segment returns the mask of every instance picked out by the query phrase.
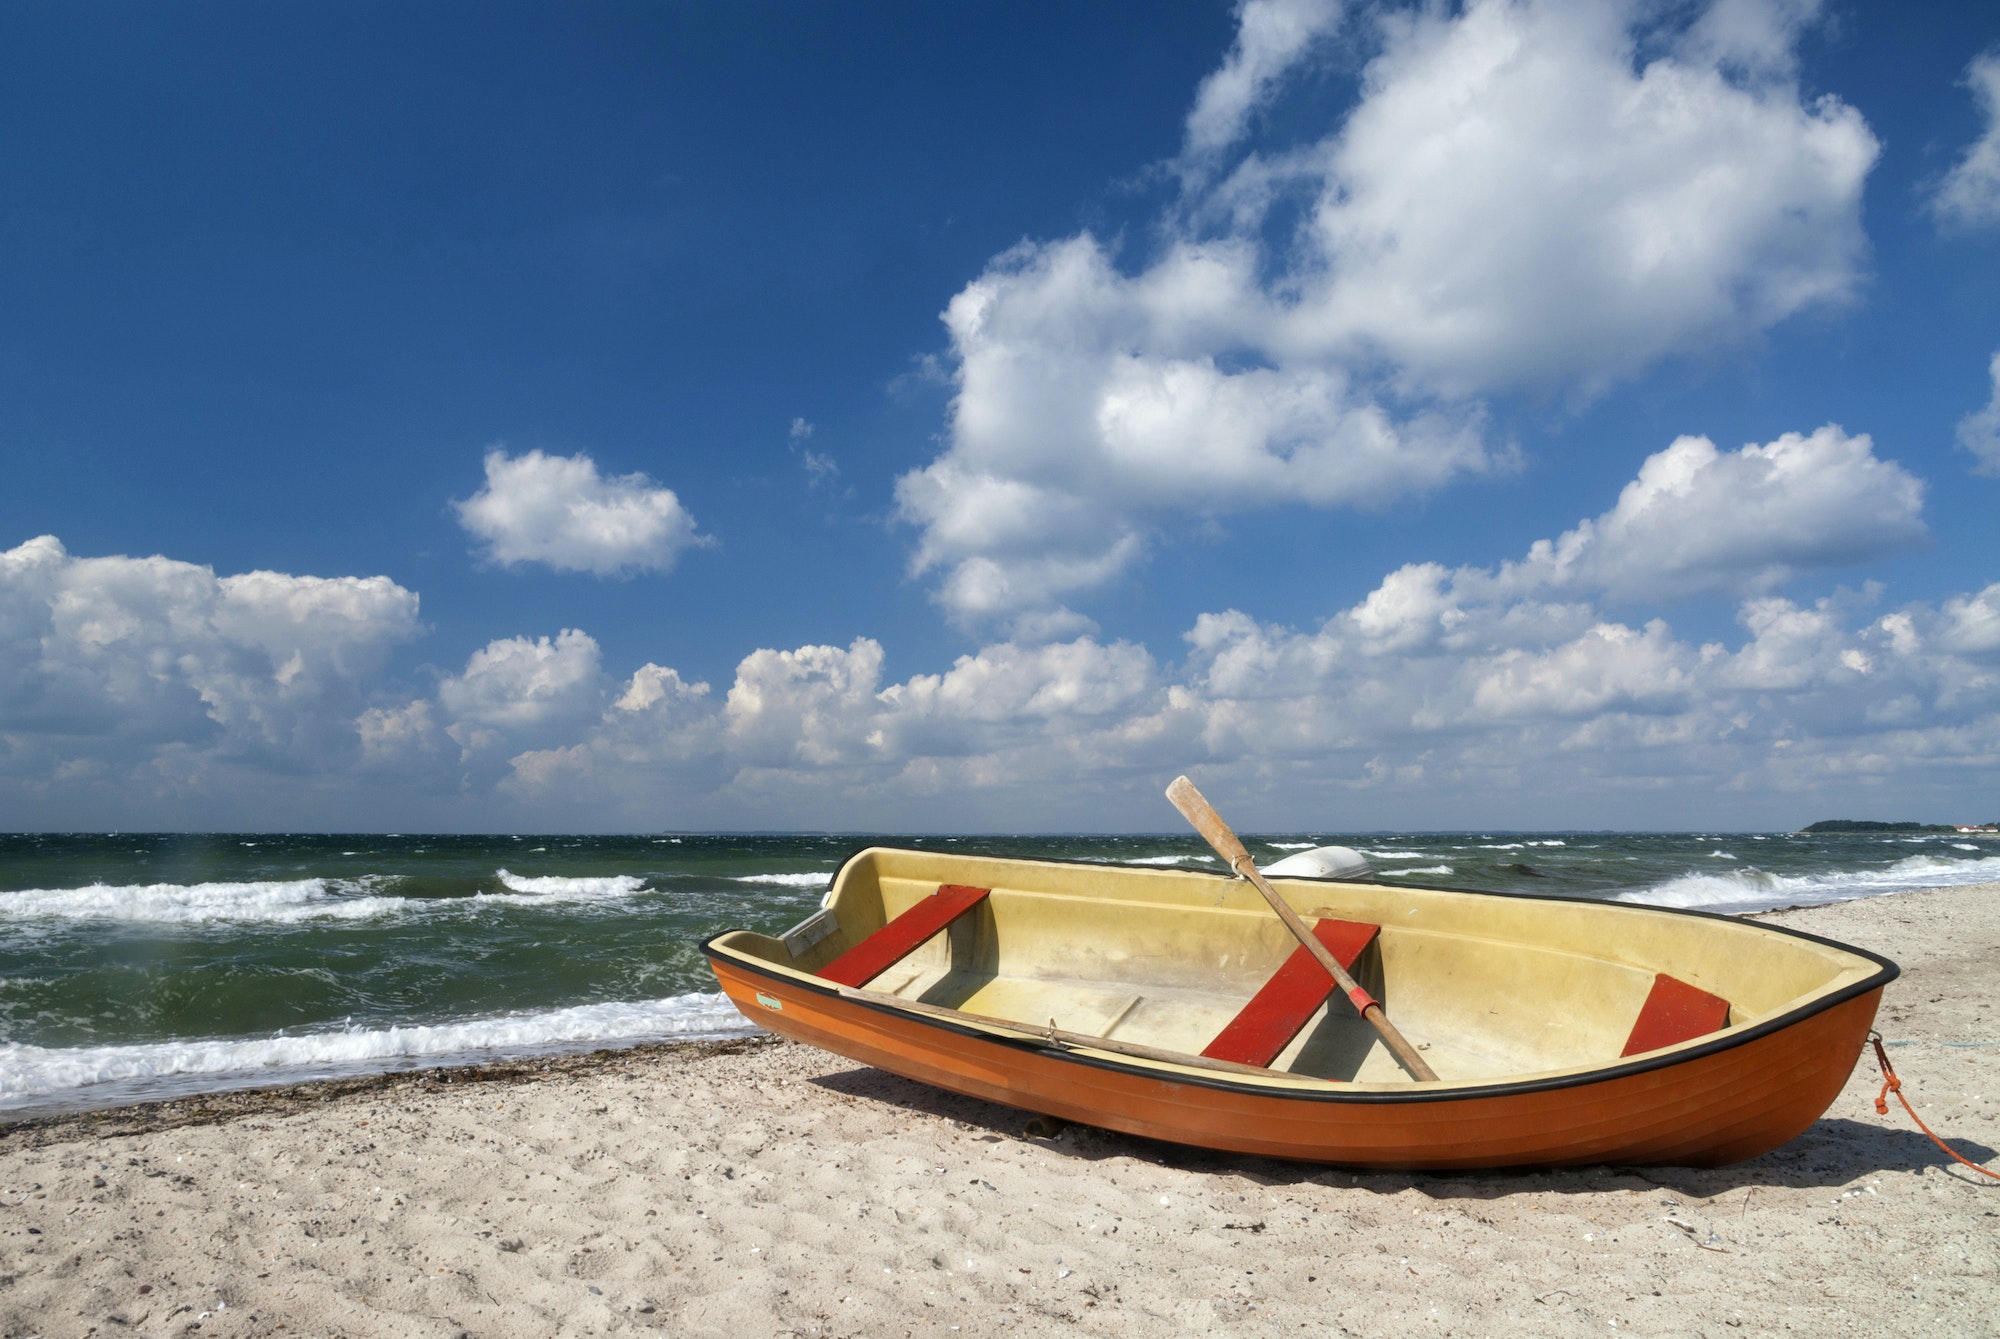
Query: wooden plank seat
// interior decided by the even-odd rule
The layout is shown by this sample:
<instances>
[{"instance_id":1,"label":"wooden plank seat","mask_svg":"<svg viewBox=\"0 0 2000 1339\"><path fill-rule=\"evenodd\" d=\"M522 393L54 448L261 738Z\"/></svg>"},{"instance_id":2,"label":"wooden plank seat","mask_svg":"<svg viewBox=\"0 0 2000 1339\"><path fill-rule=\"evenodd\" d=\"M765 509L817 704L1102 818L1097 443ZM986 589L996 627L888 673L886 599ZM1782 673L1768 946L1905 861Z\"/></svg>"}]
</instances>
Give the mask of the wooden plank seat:
<instances>
[{"instance_id":1,"label":"wooden plank seat","mask_svg":"<svg viewBox=\"0 0 2000 1339\"><path fill-rule=\"evenodd\" d=\"M1727 1026L1731 1002L1663 973L1658 973L1620 1056L1631 1056L1716 1032Z\"/></svg>"},{"instance_id":2,"label":"wooden plank seat","mask_svg":"<svg viewBox=\"0 0 2000 1339\"><path fill-rule=\"evenodd\" d=\"M1304 946L1297 948L1249 1002L1202 1052L1205 1057L1268 1068L1334 991L1335 981ZM1324 917L1316 922L1312 932L1348 972L1379 932L1379 926Z\"/></svg>"},{"instance_id":3,"label":"wooden plank seat","mask_svg":"<svg viewBox=\"0 0 2000 1339\"><path fill-rule=\"evenodd\" d=\"M908 955L989 896L990 889L944 883L933 895L922 899L819 971L820 978L857 989Z\"/></svg>"}]
</instances>

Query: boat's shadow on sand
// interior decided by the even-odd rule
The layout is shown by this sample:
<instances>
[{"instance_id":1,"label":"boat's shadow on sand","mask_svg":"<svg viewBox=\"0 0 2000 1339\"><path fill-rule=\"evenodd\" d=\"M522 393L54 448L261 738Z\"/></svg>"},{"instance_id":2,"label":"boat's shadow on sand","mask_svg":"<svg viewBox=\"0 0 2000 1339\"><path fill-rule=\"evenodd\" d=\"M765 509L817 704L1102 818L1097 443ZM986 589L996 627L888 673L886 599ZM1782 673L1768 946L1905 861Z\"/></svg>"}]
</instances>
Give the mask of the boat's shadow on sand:
<instances>
[{"instance_id":1,"label":"boat's shadow on sand","mask_svg":"<svg viewBox=\"0 0 2000 1339\"><path fill-rule=\"evenodd\" d=\"M945 1091L864 1066L825 1075L811 1081L828 1091L882 1105L885 1124L893 1125L900 1109L952 1121L980 1132L983 1139L1027 1142L1087 1163L1127 1157L1185 1171L1239 1176L1267 1186L1313 1183L1391 1193L1411 1188L1436 1198L1495 1199L1522 1193L1578 1193L1663 1187L1694 1199L1754 1188L1840 1188L1884 1172L1918 1172L1927 1167L1960 1172L1922 1133L1838 1117L1822 1118L1803 1135L1771 1153L1722 1168L1602 1166L1536 1171L1421 1172L1353 1172L1338 1168L1187 1147L1072 1123L1046 1138L1036 1131L1061 1125L1029 1112ZM1953 1139L1953 1146L1965 1157L1984 1164L1996 1151L1971 1140ZM2000 1183L1958 1173L1954 1179L2000 1193Z\"/></svg>"}]
</instances>

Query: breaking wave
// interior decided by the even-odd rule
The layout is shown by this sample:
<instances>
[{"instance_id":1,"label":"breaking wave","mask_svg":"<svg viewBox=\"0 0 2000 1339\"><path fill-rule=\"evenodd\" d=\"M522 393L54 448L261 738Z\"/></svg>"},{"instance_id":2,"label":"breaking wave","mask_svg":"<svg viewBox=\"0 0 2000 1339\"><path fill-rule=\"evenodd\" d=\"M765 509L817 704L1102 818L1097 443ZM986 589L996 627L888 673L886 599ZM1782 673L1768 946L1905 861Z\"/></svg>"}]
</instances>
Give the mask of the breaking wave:
<instances>
[{"instance_id":1,"label":"breaking wave","mask_svg":"<svg viewBox=\"0 0 2000 1339\"><path fill-rule=\"evenodd\" d=\"M20 1043L0 1044L0 1111L35 1106L99 1105L357 1073L515 1057L589 1045L633 1044L653 1040L702 1040L747 1034L754 1030L721 993L693 993L650 1001L605 1003L432 1024L336 1030L245 1039L201 1039L72 1048L46 1048Z\"/></svg>"},{"instance_id":2,"label":"breaking wave","mask_svg":"<svg viewBox=\"0 0 2000 1339\"><path fill-rule=\"evenodd\" d=\"M515 875L503 868L497 871L497 879L511 892L504 894L477 894L480 902L544 903L557 902L592 902L626 897L645 890L646 883L643 878L627 875L592 877L547 876L531 877Z\"/></svg>"},{"instance_id":3,"label":"breaking wave","mask_svg":"<svg viewBox=\"0 0 2000 1339\"><path fill-rule=\"evenodd\" d=\"M413 899L374 894L379 879L335 880L312 878L295 880L129 885L94 884L70 889L32 889L0 893L0 920L109 921L176 924L247 923L290 924L319 919L360 920L403 912L420 903Z\"/></svg>"},{"instance_id":4,"label":"breaking wave","mask_svg":"<svg viewBox=\"0 0 2000 1339\"><path fill-rule=\"evenodd\" d=\"M318 921L351 921L471 910L495 904L538 905L597 902L626 897L645 890L645 880L636 876L580 877L523 877L501 868L496 878L509 891L448 897L405 897L378 891L399 881L391 876L129 885L94 884L68 889L29 889L0 893L0 923L116 922L182 925L294 925Z\"/></svg>"},{"instance_id":5,"label":"breaking wave","mask_svg":"<svg viewBox=\"0 0 2000 1339\"><path fill-rule=\"evenodd\" d=\"M2000 881L2000 856L1961 861L1929 855L1913 855L1877 869L1801 876L1776 876L1755 868L1683 875L1654 885L1615 894L1615 900L1658 906L1734 912L1758 911L1798 905L1819 905L1930 887Z\"/></svg>"},{"instance_id":6,"label":"breaking wave","mask_svg":"<svg viewBox=\"0 0 2000 1339\"><path fill-rule=\"evenodd\" d=\"M768 873L733 876L739 882L779 885L797 887L816 887L823 888L829 886L833 877L832 872L810 873Z\"/></svg>"}]
</instances>

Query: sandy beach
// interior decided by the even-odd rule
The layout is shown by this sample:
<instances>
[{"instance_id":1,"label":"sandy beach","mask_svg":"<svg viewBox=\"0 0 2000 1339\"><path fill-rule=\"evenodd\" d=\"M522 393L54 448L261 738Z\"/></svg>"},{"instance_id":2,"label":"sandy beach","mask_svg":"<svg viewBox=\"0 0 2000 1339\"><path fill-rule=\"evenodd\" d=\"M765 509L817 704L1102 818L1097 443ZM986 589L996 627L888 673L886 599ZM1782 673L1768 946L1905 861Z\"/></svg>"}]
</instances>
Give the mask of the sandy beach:
<instances>
[{"instance_id":1,"label":"sandy beach","mask_svg":"<svg viewBox=\"0 0 2000 1339\"><path fill-rule=\"evenodd\" d=\"M942 1093L794 1044L756 1041L629 1050L572 1059L321 1084L30 1122L0 1129L0 1336L115 1334L532 1336L658 1331L678 1335L1264 1334L1815 1335L2000 1332L2000 1186L1950 1164L1894 1104L1878 1116L1872 1055L1816 1127L1777 1153L1721 1170L1611 1168L1516 1174L1363 1174L1188 1150L1073 1126L1049 1138L1029 1134L1027 1114ZM1918 1111L1970 1158L1988 1162L2000 1140L2000 883L1772 913L1771 920L1881 951L1904 966L1877 1020Z\"/></svg>"}]
</instances>

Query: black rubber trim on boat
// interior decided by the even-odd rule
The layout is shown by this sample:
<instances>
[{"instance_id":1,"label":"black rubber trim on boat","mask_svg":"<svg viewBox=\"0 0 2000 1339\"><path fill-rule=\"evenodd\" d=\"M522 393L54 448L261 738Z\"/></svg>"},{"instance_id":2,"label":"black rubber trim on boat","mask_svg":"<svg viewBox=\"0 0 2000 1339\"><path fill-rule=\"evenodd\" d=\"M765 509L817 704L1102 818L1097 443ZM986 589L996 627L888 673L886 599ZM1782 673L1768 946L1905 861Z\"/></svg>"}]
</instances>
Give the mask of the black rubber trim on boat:
<instances>
[{"instance_id":1,"label":"black rubber trim on boat","mask_svg":"<svg viewBox=\"0 0 2000 1339\"><path fill-rule=\"evenodd\" d=\"M1816 1014L1883 987L1901 976L1898 964L1872 951L1792 928L1759 923L1757 929L1831 947L1878 964L1877 973L1771 1019L1723 1032L1688 1050L1547 1079L1392 1092L1277 1089L1185 1071L1173 1072L1174 1083L1312 1102L1387 1103L1433 1102L1502 1097L1579 1087L1679 1065L1778 1033ZM916 1021L952 1034L1047 1055L1096 1068L1127 1073L1157 1074L1150 1066L1047 1047L1031 1039L1001 1036L971 1024L960 1024L841 995L839 989L807 976L788 975L742 953L716 951L715 941L738 930L727 930L704 939L698 947L706 959L724 956L730 963L772 980L865 1009ZM1606 906L1600 899L1397 884L1391 886L1471 896ZM918 853L1010 860L1025 864L1077 865L1160 872L1158 867L1104 861L985 856L975 852L922 852ZM1742 924L1740 918L1701 910L1614 903L1630 910ZM829 885L834 888L848 865L871 849L903 849L869 846L846 858ZM1235 883L1235 876L1204 870L1174 871ZM1354 880L1308 879L1333 885Z\"/></svg>"}]
</instances>

